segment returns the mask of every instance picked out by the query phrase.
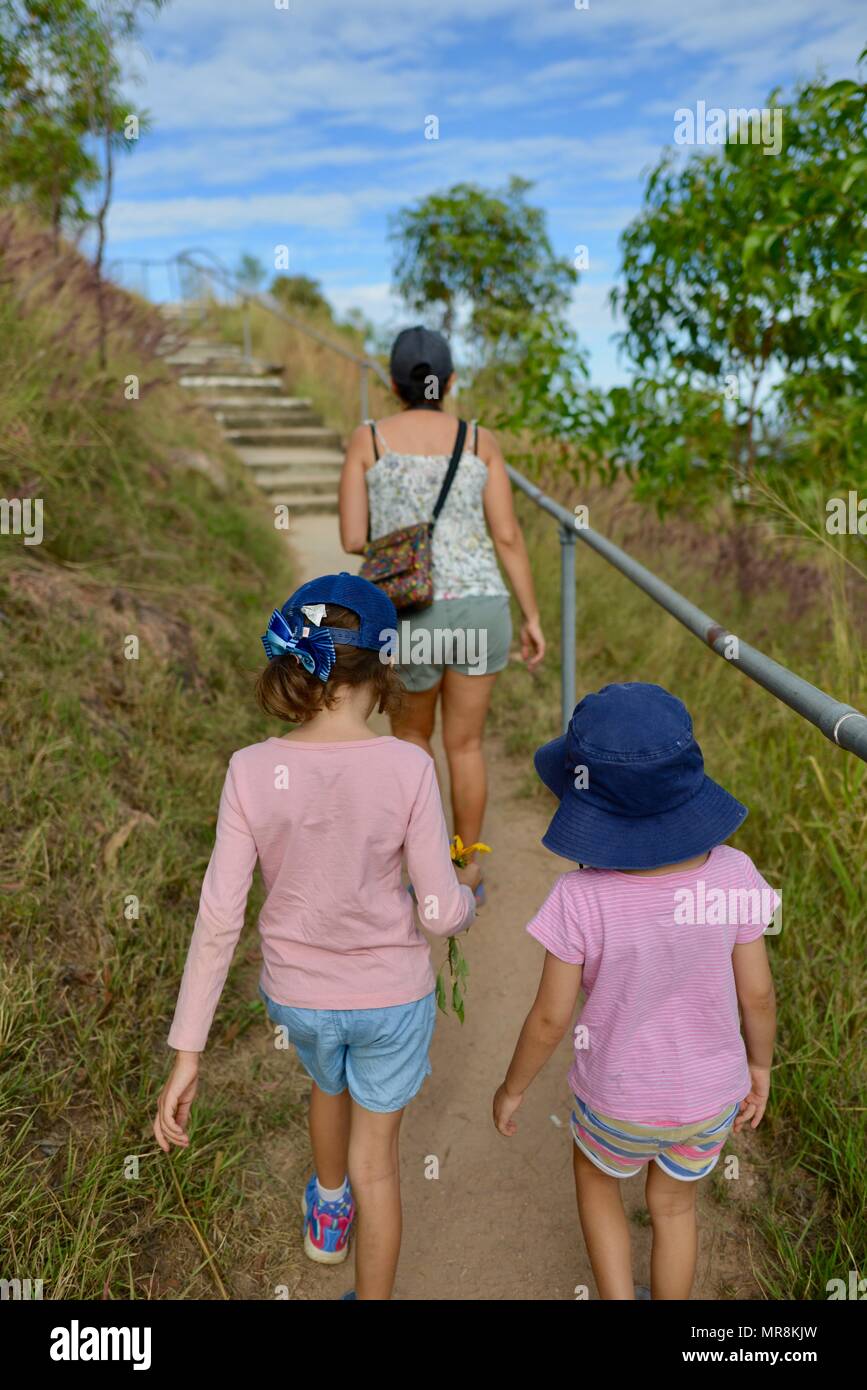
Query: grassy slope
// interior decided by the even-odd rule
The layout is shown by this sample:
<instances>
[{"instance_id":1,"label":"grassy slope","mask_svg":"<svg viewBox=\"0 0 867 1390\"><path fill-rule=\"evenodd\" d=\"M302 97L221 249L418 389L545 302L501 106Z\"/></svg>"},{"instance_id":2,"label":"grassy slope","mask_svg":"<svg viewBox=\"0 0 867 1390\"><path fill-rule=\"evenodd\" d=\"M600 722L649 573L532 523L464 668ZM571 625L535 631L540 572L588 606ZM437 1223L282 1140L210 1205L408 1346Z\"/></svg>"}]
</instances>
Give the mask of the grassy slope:
<instances>
[{"instance_id":1,"label":"grassy slope","mask_svg":"<svg viewBox=\"0 0 867 1390\"><path fill-rule=\"evenodd\" d=\"M207 1085L197 1106L195 1150L166 1162L156 1150L147 1121L168 1062L165 1038L211 842L219 789L230 751L268 733L252 699L252 677L261 659L257 635L270 605L291 588L283 550L248 482L222 449L209 421L194 414L158 362L135 347L156 333L147 311L122 295L112 300L111 356L104 375L95 362L93 286L71 250L51 269L45 240L19 222L3 221L0 238L0 495L44 498L46 538L40 547L0 535L0 697L2 701L0 901L0 1028L3 1142L0 1146L0 1244L18 1276L44 1279L46 1298L214 1296L214 1288L190 1221L194 1219L234 1279L233 1291L263 1297L263 1244L255 1234L257 1174L244 1168L250 1144L295 1113L293 1104L245 1086L245 1077L218 1066L259 1009L236 981L249 966L240 951L221 1010ZM204 451L226 470L228 491L178 463L177 449ZM142 377L141 400L124 401L123 380L131 372ZM131 633L141 639L139 660L124 659L124 639ZM267 1264L272 1281L286 1275L276 1255ZM141 903L137 920L124 916L130 894ZM244 1184L252 1193L242 1220L239 1194Z\"/></svg>"},{"instance_id":2,"label":"grassy slope","mask_svg":"<svg viewBox=\"0 0 867 1390\"><path fill-rule=\"evenodd\" d=\"M778 994L780 1029L770 1109L761 1142L749 1144L762 1178L753 1211L769 1251L761 1278L770 1298L824 1298L826 1281L858 1266L867 1238L867 1192L862 1161L867 1139L863 1026L867 981L864 942L867 913L863 895L865 767L709 652L600 558L578 544L578 685L579 695L612 680L653 680L675 691L692 711L709 770L750 807L750 817L733 842L751 854L766 877L784 893L784 931L768 943ZM840 592L838 563L827 573L786 559L782 547L764 550L757 541L750 596L738 604L728 568L717 560L718 539L676 522L664 527L622 497L597 493L591 497L591 524L620 543L727 626L820 686L863 709L867 703L867 666L860 660L853 619ZM512 751L528 761L536 745L556 733L560 678L555 655L542 678L533 682L522 669L510 668L495 697L497 718ZM557 644L559 604L559 549L555 524L522 500L520 508L527 530L547 632ZM721 1201L744 1202L739 1184L720 1180L714 1187ZM589 495L559 490L567 507ZM527 794L545 796L528 770Z\"/></svg>"}]
</instances>

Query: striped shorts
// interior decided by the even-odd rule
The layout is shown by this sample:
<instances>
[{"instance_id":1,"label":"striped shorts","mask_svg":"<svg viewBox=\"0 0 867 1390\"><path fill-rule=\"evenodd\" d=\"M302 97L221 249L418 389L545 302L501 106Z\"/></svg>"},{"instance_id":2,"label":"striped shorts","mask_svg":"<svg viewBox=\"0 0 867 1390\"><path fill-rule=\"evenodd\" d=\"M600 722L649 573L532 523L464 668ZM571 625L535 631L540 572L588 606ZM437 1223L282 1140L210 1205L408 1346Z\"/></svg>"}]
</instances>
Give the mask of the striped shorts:
<instances>
[{"instance_id":1,"label":"striped shorts","mask_svg":"<svg viewBox=\"0 0 867 1390\"><path fill-rule=\"evenodd\" d=\"M590 1109L582 1099L575 1096L575 1108L572 1113L571 1128L576 1145L601 1171L618 1178L634 1177L652 1159L669 1177L692 1182L709 1174L716 1165L740 1108L737 1102L712 1117L680 1126L651 1126L604 1116Z\"/></svg>"}]
</instances>

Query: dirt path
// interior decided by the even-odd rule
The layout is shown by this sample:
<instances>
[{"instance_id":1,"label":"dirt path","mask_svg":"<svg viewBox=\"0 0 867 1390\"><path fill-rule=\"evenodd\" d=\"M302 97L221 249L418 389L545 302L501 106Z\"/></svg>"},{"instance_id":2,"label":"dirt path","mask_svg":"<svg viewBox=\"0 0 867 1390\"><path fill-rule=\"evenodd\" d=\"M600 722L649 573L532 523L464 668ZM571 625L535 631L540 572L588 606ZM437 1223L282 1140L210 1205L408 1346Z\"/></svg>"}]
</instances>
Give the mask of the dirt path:
<instances>
[{"instance_id":1,"label":"dirt path","mask_svg":"<svg viewBox=\"0 0 867 1390\"><path fill-rule=\"evenodd\" d=\"M395 1295L398 1300L538 1300L575 1298L576 1286L586 1285L594 1298L595 1288L577 1222L572 1176L568 1086L569 1037L533 1086L519 1114L519 1134L509 1141L498 1135L491 1120L491 1099L507 1065L521 1022L535 995L543 949L523 930L560 872L575 866L550 854L539 842L547 821L547 804L518 795L526 769L505 757L494 739L489 744L490 795L484 837L495 850L487 862L488 905L465 940L470 969L465 1025L440 1014L432 1050L433 1075L408 1109L402 1130L402 1180L405 1216L404 1239ZM722 1208L707 1192L700 1198L702 1209L699 1269L694 1298L759 1297L752 1274L746 1231L733 1207ZM309 1263L294 1298L334 1299L352 1285L352 1261L331 1271ZM649 1282L649 1230L642 1220L643 1194L640 1178L624 1184L627 1209L632 1216L636 1282ZM308 550L296 546L298 581L328 570L328 525L322 525ZM334 518L322 518L334 528L333 569L356 568L339 551ZM438 1161L439 1177L428 1177L432 1158ZM444 949L437 942L433 955L437 965Z\"/></svg>"}]
</instances>

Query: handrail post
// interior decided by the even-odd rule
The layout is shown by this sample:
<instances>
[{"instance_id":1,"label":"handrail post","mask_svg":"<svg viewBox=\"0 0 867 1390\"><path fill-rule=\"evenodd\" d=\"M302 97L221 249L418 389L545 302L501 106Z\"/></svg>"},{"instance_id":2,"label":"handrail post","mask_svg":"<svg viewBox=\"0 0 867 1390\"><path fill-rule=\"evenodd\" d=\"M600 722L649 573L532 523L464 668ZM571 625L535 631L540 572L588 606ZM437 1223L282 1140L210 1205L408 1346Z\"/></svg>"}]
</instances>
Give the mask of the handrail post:
<instances>
[{"instance_id":1,"label":"handrail post","mask_svg":"<svg viewBox=\"0 0 867 1390\"><path fill-rule=\"evenodd\" d=\"M245 298L243 299L242 320L243 342L243 350L244 360L249 363L252 358L252 349L249 301Z\"/></svg>"},{"instance_id":2,"label":"handrail post","mask_svg":"<svg viewBox=\"0 0 867 1390\"><path fill-rule=\"evenodd\" d=\"M568 729L576 701L576 574L575 567L576 537L574 527L561 524L560 529L561 561L561 720L564 732Z\"/></svg>"},{"instance_id":3,"label":"handrail post","mask_svg":"<svg viewBox=\"0 0 867 1390\"><path fill-rule=\"evenodd\" d=\"M360 387L361 409L361 418L362 422L369 418L369 408L368 375L369 369L365 363L360 366Z\"/></svg>"}]
</instances>

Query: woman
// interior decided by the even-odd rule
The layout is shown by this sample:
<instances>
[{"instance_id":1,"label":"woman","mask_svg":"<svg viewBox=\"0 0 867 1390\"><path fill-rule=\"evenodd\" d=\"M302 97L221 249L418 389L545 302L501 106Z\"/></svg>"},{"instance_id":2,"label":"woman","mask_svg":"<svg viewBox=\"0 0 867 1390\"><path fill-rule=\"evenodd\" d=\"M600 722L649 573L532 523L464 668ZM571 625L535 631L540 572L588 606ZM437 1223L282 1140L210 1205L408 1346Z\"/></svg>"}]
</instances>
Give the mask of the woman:
<instances>
[{"instance_id":1,"label":"woman","mask_svg":"<svg viewBox=\"0 0 867 1390\"><path fill-rule=\"evenodd\" d=\"M401 713L392 718L392 733L421 746L430 755L437 703L442 700L442 732L449 772L454 831L468 846L480 840L486 800L486 779L482 739L494 681L507 662L512 634L508 592L496 563L499 556L522 612L521 654L530 671L543 660L545 647L526 547L514 510L511 489L502 454L492 433L470 422L465 449L433 535L434 602L427 608L401 614L400 674L408 692ZM371 540L430 518L455 444L457 421L441 407L456 378L449 346L443 335L417 326L399 333L390 356L392 386L403 408L394 415L357 427L349 442L340 483L340 528L342 545L348 553L362 553L369 533ZM455 631L461 638L451 651L442 649ZM481 885L476 894L481 903L485 895Z\"/></svg>"}]
</instances>

